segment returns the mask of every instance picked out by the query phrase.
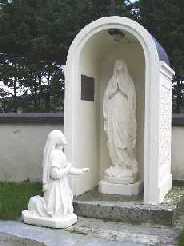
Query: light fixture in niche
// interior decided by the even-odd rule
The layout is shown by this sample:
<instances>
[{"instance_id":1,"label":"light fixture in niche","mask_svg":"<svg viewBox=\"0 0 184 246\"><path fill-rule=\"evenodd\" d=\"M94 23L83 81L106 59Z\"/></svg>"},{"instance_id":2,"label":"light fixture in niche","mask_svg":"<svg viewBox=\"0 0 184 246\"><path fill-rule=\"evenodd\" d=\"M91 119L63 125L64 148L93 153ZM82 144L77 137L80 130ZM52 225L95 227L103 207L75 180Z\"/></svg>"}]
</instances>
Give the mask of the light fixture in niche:
<instances>
[{"instance_id":1,"label":"light fixture in niche","mask_svg":"<svg viewBox=\"0 0 184 246\"><path fill-rule=\"evenodd\" d=\"M125 34L119 29L109 29L108 32L108 34L112 37L114 41L118 42L122 40L125 36Z\"/></svg>"}]
</instances>

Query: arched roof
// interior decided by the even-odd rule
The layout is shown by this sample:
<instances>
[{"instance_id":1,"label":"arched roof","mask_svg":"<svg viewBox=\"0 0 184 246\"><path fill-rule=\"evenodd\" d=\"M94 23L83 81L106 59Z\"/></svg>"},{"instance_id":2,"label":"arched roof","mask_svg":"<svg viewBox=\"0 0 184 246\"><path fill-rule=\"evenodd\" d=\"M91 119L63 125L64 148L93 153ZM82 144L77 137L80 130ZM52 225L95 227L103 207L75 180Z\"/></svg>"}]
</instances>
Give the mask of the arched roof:
<instances>
[{"instance_id":1,"label":"arched roof","mask_svg":"<svg viewBox=\"0 0 184 246\"><path fill-rule=\"evenodd\" d=\"M132 29L133 31L137 30L135 31L142 34L140 35L144 35L145 37L144 39L148 39L147 40L147 45L149 41L148 35L152 37L153 43L155 43L156 52L160 61L164 61L169 67L170 65L170 61L168 55L163 47L159 42L159 41L155 39L150 32L142 26L136 22L125 17L113 16L111 17L102 17L102 18L92 22L85 27L81 30L73 41L71 46L69 50L67 59L68 61L68 59L75 49L76 44L79 45L79 43L82 43L82 40L85 39L90 29L92 33L95 26L97 27L99 27L95 29L100 29L100 26L103 25L108 24L108 22L111 23L111 24L116 22L123 25L123 22L125 22L125 27L127 24L126 25L127 21L129 23L131 27L128 29ZM152 43L148 44L151 45L151 44ZM153 53L153 48L152 51Z\"/></svg>"},{"instance_id":2,"label":"arched roof","mask_svg":"<svg viewBox=\"0 0 184 246\"><path fill-rule=\"evenodd\" d=\"M156 47L158 54L160 60L165 62L166 64L170 66L170 63L168 55L163 47L162 45L161 47L161 45L158 40L157 40L152 36L153 39L156 45Z\"/></svg>"}]
</instances>

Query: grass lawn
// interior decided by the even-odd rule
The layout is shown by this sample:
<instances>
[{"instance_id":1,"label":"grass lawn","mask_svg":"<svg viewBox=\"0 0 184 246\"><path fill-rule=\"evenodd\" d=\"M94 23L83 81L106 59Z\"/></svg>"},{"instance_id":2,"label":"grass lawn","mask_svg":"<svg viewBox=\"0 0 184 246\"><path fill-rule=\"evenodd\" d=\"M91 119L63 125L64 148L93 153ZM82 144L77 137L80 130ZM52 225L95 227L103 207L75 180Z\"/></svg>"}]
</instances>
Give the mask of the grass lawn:
<instances>
[{"instance_id":1,"label":"grass lawn","mask_svg":"<svg viewBox=\"0 0 184 246\"><path fill-rule=\"evenodd\" d=\"M40 183L31 183L27 182L19 183L10 183L0 182L0 219L7 220L13 220L17 219L21 216L21 212L23 209L27 209L27 204L30 197L42 193L42 188Z\"/></svg>"},{"instance_id":2,"label":"grass lawn","mask_svg":"<svg viewBox=\"0 0 184 246\"><path fill-rule=\"evenodd\" d=\"M184 246L184 230L183 230L180 236L180 237L179 241L178 246Z\"/></svg>"}]
</instances>

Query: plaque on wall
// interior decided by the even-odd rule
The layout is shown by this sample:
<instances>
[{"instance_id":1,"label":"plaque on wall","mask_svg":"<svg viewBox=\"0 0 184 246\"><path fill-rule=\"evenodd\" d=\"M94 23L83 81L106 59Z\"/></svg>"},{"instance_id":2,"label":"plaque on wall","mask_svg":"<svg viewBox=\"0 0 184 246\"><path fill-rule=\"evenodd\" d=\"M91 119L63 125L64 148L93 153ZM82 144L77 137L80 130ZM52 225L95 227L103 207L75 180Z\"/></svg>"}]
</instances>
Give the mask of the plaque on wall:
<instances>
[{"instance_id":1,"label":"plaque on wall","mask_svg":"<svg viewBox=\"0 0 184 246\"><path fill-rule=\"evenodd\" d=\"M85 75L82 74L81 77L81 100L90 101L94 101L95 87L95 81L93 77L89 77Z\"/></svg>"}]
</instances>

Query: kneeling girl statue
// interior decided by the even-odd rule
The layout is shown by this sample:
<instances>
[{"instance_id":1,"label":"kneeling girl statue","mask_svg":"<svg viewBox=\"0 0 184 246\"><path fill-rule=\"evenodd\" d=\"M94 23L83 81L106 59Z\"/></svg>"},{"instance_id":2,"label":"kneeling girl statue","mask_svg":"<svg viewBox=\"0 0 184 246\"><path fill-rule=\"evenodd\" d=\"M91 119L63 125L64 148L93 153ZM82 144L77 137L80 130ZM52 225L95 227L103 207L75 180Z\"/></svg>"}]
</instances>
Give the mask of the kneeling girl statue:
<instances>
[{"instance_id":1,"label":"kneeling girl statue","mask_svg":"<svg viewBox=\"0 0 184 246\"><path fill-rule=\"evenodd\" d=\"M80 175L85 173L90 170L87 168L79 169L72 166L72 164L68 162L66 156L63 151L63 147L67 144L65 137L60 130L54 130L49 133L47 141L44 148L43 167L43 185L44 197L36 196L30 198L28 205L28 210L22 211L23 218L25 223L38 225L51 227L56 228L63 228L73 225L77 220L77 216L73 212L73 208L72 204L73 196L72 191L69 184L69 175Z\"/></svg>"}]
</instances>

